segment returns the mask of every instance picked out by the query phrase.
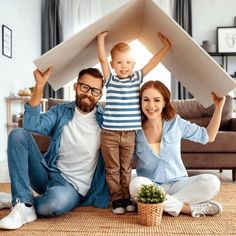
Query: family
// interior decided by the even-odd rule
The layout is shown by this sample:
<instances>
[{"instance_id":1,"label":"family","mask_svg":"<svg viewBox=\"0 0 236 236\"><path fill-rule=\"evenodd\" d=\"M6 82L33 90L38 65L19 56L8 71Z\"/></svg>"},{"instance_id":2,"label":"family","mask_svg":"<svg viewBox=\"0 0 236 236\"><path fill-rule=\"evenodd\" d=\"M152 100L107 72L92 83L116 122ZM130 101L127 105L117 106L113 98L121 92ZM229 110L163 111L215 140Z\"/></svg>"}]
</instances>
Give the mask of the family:
<instances>
[{"instance_id":1,"label":"family","mask_svg":"<svg viewBox=\"0 0 236 236\"><path fill-rule=\"evenodd\" d=\"M167 198L164 203L164 211L176 217L181 213L196 217L203 215L214 215L223 212L222 204L211 199L220 191L220 181L215 175L203 174L189 177L181 159L180 143L182 138L205 144L214 141L219 128L225 97L219 98L212 92L212 98L215 105L215 111L207 128L201 127L183 119L178 115L171 103L171 94L167 87L158 80L149 81L140 86L144 78L162 59L171 48L171 43L162 33L157 34L163 46L141 70L133 71L135 63L131 50L128 44L121 42L115 45L111 50L111 63L108 62L105 51L105 42L108 32L102 32L97 37L98 58L102 69L102 74L98 69L92 68L81 70L74 85L75 101L55 106L45 113L40 113L40 102L43 94L43 90L52 72L52 66L42 73L37 68L34 72L36 84L30 100L25 105L23 128L13 129L8 138L8 162L11 181L11 189L12 199L0 199L0 208L12 207L10 214L0 220L0 229L17 229L27 223L34 221L41 216L58 216L70 211L75 207L88 205L103 208L108 208L110 203L113 214L122 214L136 210L135 198L138 188L147 181L158 183L165 190ZM31 132L36 132L51 137L51 144L46 154L41 154ZM104 110L99 101L102 95L103 84L106 88L106 104ZM131 160L135 161L137 177L131 180ZM115 75L111 74L111 69L115 71ZM33 194L32 190L38 194Z\"/></svg>"}]
</instances>

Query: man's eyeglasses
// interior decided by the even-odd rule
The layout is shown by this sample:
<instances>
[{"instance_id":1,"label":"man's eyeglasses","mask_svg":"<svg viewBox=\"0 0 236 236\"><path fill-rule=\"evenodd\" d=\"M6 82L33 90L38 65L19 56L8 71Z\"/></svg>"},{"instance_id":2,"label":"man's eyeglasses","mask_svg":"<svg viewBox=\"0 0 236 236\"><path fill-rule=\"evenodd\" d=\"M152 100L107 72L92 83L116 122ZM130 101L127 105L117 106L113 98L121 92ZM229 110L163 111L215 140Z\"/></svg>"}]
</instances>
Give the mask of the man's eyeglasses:
<instances>
[{"instance_id":1,"label":"man's eyeglasses","mask_svg":"<svg viewBox=\"0 0 236 236\"><path fill-rule=\"evenodd\" d=\"M89 86L89 85L82 83L78 82L79 87L82 92L88 92L90 89L92 94L94 97L97 97L101 95L102 94L102 90L92 87Z\"/></svg>"}]
</instances>

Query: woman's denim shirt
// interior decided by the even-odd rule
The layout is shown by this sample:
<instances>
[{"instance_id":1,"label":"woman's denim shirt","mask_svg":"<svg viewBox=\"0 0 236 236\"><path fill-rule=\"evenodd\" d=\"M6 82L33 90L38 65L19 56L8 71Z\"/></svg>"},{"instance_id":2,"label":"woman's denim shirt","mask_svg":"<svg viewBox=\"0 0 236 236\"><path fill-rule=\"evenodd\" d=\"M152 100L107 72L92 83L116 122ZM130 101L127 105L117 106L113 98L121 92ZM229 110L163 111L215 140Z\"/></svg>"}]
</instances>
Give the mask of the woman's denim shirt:
<instances>
[{"instance_id":1,"label":"woman's denim shirt","mask_svg":"<svg viewBox=\"0 0 236 236\"><path fill-rule=\"evenodd\" d=\"M142 176L146 177L159 184L165 184L169 183L174 182L182 178L187 177L187 172L182 161L181 156L181 138L205 144L208 142L208 136L206 128L197 125L183 119L178 115L176 115L175 118L169 121L164 121L162 136L160 146L160 153L159 155L154 152L148 142L143 131L144 130L140 130L136 131L136 146L135 150L134 159L136 163L136 171L138 176Z\"/></svg>"},{"instance_id":2,"label":"woman's denim shirt","mask_svg":"<svg viewBox=\"0 0 236 236\"><path fill-rule=\"evenodd\" d=\"M28 103L25 104L25 111L24 115L23 126L26 130L48 136L52 139L48 150L45 154L42 160L43 165L50 171L60 172L56 165L56 160L58 157L59 150L62 132L63 128L73 118L76 105L74 101L69 103L61 104L54 106L48 111L40 114L40 105L33 108L28 105ZM105 173L103 160L101 154L98 162L91 185L90 189L86 196L88 196L83 203L83 205L93 205L97 207L108 207L109 201L109 193L107 185L105 179ZM98 104L97 109L96 118L100 127L103 120L103 108Z\"/></svg>"}]
</instances>

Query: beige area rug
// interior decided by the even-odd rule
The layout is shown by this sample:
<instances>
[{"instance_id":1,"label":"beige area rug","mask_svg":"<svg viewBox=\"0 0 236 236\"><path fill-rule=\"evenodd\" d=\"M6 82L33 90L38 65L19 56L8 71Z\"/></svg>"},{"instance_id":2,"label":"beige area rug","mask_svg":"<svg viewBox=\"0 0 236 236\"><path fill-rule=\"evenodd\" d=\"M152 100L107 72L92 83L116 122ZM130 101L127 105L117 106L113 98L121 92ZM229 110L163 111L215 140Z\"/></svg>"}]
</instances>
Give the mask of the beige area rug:
<instances>
[{"instance_id":1,"label":"beige area rug","mask_svg":"<svg viewBox=\"0 0 236 236\"><path fill-rule=\"evenodd\" d=\"M23 236L37 236L41 235L50 236L72 235L87 236L96 235L100 236L107 235L121 236L126 235L142 235L149 236L153 235L157 236L161 235L170 236L181 236L202 235L207 236L226 235L236 235L236 183L223 183L220 194L214 199L222 202L224 209L222 214L211 217L207 217L193 218L189 216L181 215L177 217L172 217L166 214L164 215L160 226L155 226L151 227L139 225L137 213L128 213L124 215L118 216L111 213L111 209L98 209L90 207L84 207L78 208L63 216L52 218L41 218L34 222L25 225L18 230L10 231L0 230L0 236L16 235ZM5 184L0 184L0 191L9 191L9 187ZM0 210L0 219L6 215L10 210Z\"/></svg>"}]
</instances>

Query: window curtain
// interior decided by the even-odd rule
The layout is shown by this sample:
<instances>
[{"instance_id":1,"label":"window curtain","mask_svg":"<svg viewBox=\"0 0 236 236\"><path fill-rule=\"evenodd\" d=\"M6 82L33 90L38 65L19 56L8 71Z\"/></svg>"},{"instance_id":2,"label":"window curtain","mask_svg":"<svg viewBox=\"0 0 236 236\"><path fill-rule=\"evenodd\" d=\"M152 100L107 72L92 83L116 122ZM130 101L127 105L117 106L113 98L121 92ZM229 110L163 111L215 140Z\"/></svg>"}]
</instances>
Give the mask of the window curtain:
<instances>
[{"instance_id":1,"label":"window curtain","mask_svg":"<svg viewBox=\"0 0 236 236\"><path fill-rule=\"evenodd\" d=\"M62 30L63 40L67 39L68 38L88 25L102 16L102 4L103 0L60 0L60 17L62 26Z\"/></svg>"},{"instance_id":2,"label":"window curtain","mask_svg":"<svg viewBox=\"0 0 236 236\"><path fill-rule=\"evenodd\" d=\"M173 16L176 22L191 36L192 36L192 4L191 0L174 0L173 11ZM192 94L188 92L184 86L178 81L176 80L172 77L171 83L172 97L175 99L184 99L193 98Z\"/></svg>"},{"instance_id":3,"label":"window curtain","mask_svg":"<svg viewBox=\"0 0 236 236\"><path fill-rule=\"evenodd\" d=\"M43 54L60 43L62 42L62 31L60 19L59 14L60 1L58 0L43 0L42 5L42 31L41 29L42 35L42 54ZM63 99L64 97L64 88L61 88L56 91L53 90L49 83L47 83L44 90L44 98L59 98Z\"/></svg>"}]
</instances>

